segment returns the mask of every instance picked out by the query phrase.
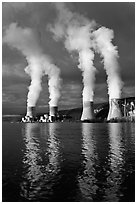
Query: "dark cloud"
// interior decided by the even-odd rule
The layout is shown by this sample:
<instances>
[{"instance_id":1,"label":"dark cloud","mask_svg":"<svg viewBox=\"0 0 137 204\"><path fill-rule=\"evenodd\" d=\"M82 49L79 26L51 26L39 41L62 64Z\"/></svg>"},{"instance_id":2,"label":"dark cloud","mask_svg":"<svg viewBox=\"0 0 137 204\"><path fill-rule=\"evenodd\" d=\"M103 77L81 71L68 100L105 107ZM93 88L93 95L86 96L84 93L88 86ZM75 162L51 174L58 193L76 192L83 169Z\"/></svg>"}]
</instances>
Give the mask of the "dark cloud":
<instances>
[{"instance_id":1,"label":"dark cloud","mask_svg":"<svg viewBox=\"0 0 137 204\"><path fill-rule=\"evenodd\" d=\"M40 43L45 53L52 57L55 64L61 69L61 73L64 83L62 91L62 96L60 100L60 107L76 107L81 105L82 100L81 91L83 86L81 82L82 80L81 71L77 68L78 60L77 54L72 52L71 56L64 47L63 42L56 42L52 37L52 35L46 28L48 24L53 22L56 17L56 11L55 11L52 3L27 3L23 2L13 3L8 2L3 4L3 35L6 27L13 22L17 22L22 27L30 27L34 29L39 38ZM98 23L114 30L115 38L113 43L118 46L119 54L119 60L121 71L121 75L125 85L123 92L123 96L133 96L135 93L134 87L135 79L135 3L123 2L124 3L117 2L113 3L99 2L95 3L95 2L77 2L73 3L66 3L69 8L84 15L90 19L95 19ZM12 49L4 44L3 49L3 104L10 103L26 105L26 101L27 93L30 80L28 76L25 74L24 69L27 65L26 59L20 52L15 49ZM95 101L100 102L108 100L106 80L106 76L101 59L97 54L94 61L98 71L96 75ZM43 88L38 103L39 106L45 105L49 102L48 96L49 96L46 76L43 80Z\"/></svg>"},{"instance_id":2,"label":"dark cloud","mask_svg":"<svg viewBox=\"0 0 137 204\"><path fill-rule=\"evenodd\" d=\"M3 49L2 56L3 64L7 64L12 65L19 63L25 63L25 61L27 66L26 58L25 60L24 56L18 51L19 50L13 49L9 47L5 44L3 44Z\"/></svg>"}]
</instances>

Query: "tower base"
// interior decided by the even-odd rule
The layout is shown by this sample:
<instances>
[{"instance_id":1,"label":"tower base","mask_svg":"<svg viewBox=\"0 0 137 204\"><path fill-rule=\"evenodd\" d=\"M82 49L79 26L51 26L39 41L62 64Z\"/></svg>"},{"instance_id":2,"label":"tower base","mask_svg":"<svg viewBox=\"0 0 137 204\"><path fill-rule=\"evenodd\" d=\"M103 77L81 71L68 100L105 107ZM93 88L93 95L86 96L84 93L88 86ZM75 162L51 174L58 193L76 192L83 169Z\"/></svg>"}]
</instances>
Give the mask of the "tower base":
<instances>
[{"instance_id":1,"label":"tower base","mask_svg":"<svg viewBox=\"0 0 137 204\"><path fill-rule=\"evenodd\" d=\"M33 117L35 117L36 116L35 107L27 107L27 112L26 116Z\"/></svg>"},{"instance_id":2,"label":"tower base","mask_svg":"<svg viewBox=\"0 0 137 204\"><path fill-rule=\"evenodd\" d=\"M82 111L81 121L90 120L94 119L94 115L93 102L89 101L85 101L87 102L83 102L83 113Z\"/></svg>"},{"instance_id":3,"label":"tower base","mask_svg":"<svg viewBox=\"0 0 137 204\"><path fill-rule=\"evenodd\" d=\"M108 121L112 119L121 119L122 118L122 114L120 104L120 99L111 99L109 103L109 111L107 119Z\"/></svg>"}]
</instances>

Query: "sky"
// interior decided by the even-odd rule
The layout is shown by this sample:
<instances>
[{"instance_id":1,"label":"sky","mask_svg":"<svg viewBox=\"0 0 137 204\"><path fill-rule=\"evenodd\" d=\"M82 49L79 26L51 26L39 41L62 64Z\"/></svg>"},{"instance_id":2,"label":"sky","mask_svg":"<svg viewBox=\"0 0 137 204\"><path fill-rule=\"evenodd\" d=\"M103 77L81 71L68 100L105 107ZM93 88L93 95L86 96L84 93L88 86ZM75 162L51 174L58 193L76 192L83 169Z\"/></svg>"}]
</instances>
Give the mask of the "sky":
<instances>
[{"instance_id":1,"label":"sky","mask_svg":"<svg viewBox=\"0 0 137 204\"><path fill-rule=\"evenodd\" d=\"M82 91L83 87L81 70L78 67L78 56L76 52L69 53L66 49L62 40L60 41L55 41L51 32L47 28L49 24L53 24L57 17L57 12L52 3L45 2L37 3L24 2L16 3L6 2L2 4L2 20L3 36L5 35L5 31L11 23L17 23L17 25L23 28L32 28L38 36L43 52L47 55L51 57L53 62L60 68L62 81L61 96L59 102L59 109L69 109L79 107L82 105ZM114 30L114 37L113 44L118 47L120 69L121 77L124 83L122 94L122 97L130 97L135 96L135 3L131 2L76 2L72 3L68 2L64 4L69 10L83 15L90 20L95 20L100 25L101 25ZM18 50L7 45L8 44L3 43L2 54L2 98L3 108L10 108L12 109L26 107L28 88L30 84L30 77L25 73L24 68L27 67L27 61L23 54ZM108 94L106 78L107 78L102 61L102 60L98 54L95 55L94 65L97 69L95 90L94 97L94 103L100 103L108 101ZM48 85L48 80L47 76L43 76L42 81L42 90L39 98L37 102L37 107L41 108L48 107L49 98Z\"/></svg>"}]
</instances>

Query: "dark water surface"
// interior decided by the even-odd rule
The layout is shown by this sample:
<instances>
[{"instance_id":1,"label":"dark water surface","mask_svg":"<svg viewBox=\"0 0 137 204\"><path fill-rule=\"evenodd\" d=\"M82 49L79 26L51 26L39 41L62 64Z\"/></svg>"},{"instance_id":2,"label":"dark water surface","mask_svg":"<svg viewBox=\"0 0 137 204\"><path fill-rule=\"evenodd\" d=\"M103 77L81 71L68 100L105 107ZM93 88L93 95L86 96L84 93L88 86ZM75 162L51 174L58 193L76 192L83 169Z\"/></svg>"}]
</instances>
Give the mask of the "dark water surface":
<instances>
[{"instance_id":1,"label":"dark water surface","mask_svg":"<svg viewBox=\"0 0 137 204\"><path fill-rule=\"evenodd\" d=\"M80 202L93 201L135 201L135 157L134 153L135 147L135 123L48 123L43 124L31 123L24 124L20 123L3 123L3 192L3 201L39 201L43 202L50 201L55 202L64 201L69 202L76 201Z\"/></svg>"}]
</instances>

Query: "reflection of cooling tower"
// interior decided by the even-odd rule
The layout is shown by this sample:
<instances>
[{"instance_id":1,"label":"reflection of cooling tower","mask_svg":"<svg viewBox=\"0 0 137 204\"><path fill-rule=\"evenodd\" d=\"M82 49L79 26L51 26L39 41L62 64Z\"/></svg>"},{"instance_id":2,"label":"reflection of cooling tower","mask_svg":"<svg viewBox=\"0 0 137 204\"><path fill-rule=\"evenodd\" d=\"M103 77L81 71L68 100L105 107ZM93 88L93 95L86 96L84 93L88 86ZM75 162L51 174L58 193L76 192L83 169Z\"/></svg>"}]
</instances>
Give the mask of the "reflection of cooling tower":
<instances>
[{"instance_id":1,"label":"reflection of cooling tower","mask_svg":"<svg viewBox=\"0 0 137 204\"><path fill-rule=\"evenodd\" d=\"M93 102L89 101L85 101L87 102L83 102L83 110L81 118L81 121L87 120L91 120L94 119L94 113L93 106Z\"/></svg>"},{"instance_id":2,"label":"reflection of cooling tower","mask_svg":"<svg viewBox=\"0 0 137 204\"><path fill-rule=\"evenodd\" d=\"M122 117L122 113L120 107L120 99L111 99L109 103L109 111L107 119L108 120L115 118L121 119Z\"/></svg>"},{"instance_id":3,"label":"reflection of cooling tower","mask_svg":"<svg viewBox=\"0 0 137 204\"><path fill-rule=\"evenodd\" d=\"M31 117L35 117L35 107L27 107L27 114L26 115Z\"/></svg>"},{"instance_id":4,"label":"reflection of cooling tower","mask_svg":"<svg viewBox=\"0 0 137 204\"><path fill-rule=\"evenodd\" d=\"M57 106L50 106L50 111L49 115L51 116L55 116L56 117L57 116L58 108Z\"/></svg>"}]
</instances>

